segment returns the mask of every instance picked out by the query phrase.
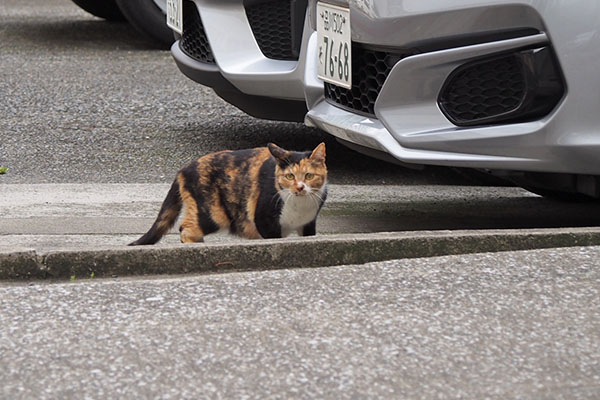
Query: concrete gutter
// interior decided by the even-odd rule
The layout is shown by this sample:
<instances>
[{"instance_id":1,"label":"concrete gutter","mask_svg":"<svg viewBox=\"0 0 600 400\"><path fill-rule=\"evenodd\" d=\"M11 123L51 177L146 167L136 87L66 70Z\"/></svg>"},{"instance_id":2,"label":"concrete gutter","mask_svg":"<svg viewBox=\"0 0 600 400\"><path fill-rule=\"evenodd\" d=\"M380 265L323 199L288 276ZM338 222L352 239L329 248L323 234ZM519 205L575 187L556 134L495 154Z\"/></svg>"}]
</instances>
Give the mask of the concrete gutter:
<instances>
[{"instance_id":1,"label":"concrete gutter","mask_svg":"<svg viewBox=\"0 0 600 400\"><path fill-rule=\"evenodd\" d=\"M62 279L140 275L203 273L213 273L229 271L319 267L349 264L356 264L393 259L427 257L473 253L507 251L576 246L600 246L600 228L573 228L557 231L552 229L530 230L506 230L413 232L334 235L278 240L270 240L224 244L177 245L153 247L130 247L106 249L50 251L42 254L31 250L0 253L0 280Z\"/></svg>"},{"instance_id":2,"label":"concrete gutter","mask_svg":"<svg viewBox=\"0 0 600 400\"><path fill-rule=\"evenodd\" d=\"M329 199L319 218L318 235L312 238L292 238L276 240L246 241L225 236L209 236L205 244L179 245L177 233L170 234L157 246L131 247L124 246L150 227L168 186L163 184L50 185L0 185L0 280L61 279L159 274L207 273L237 270L262 270L282 268L301 268L363 263L392 259L560 247L600 245L600 211L596 204L573 205L551 202L516 188L498 188L431 186L352 186L332 185Z\"/></svg>"}]
</instances>

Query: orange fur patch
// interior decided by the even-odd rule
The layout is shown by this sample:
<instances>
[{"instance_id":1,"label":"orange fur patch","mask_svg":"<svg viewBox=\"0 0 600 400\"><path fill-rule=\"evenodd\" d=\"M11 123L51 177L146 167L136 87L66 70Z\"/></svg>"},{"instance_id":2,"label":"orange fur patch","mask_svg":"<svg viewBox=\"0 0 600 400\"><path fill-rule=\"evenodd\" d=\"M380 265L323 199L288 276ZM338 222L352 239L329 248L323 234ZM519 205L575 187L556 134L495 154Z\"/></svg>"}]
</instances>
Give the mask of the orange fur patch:
<instances>
[{"instance_id":1,"label":"orange fur patch","mask_svg":"<svg viewBox=\"0 0 600 400\"><path fill-rule=\"evenodd\" d=\"M185 187L185 177L180 173L177 178L181 197L184 208L185 215L181 225L181 233L180 237L182 243L193 243L202 241L204 234L198 224L198 210L196 201L192 195Z\"/></svg>"},{"instance_id":2,"label":"orange fur patch","mask_svg":"<svg viewBox=\"0 0 600 400\"><path fill-rule=\"evenodd\" d=\"M211 217L218 226L222 229L224 229L230 226L231 222L226 212L222 206L221 201L219 196L216 192L211 198L210 205L210 211Z\"/></svg>"},{"instance_id":3,"label":"orange fur patch","mask_svg":"<svg viewBox=\"0 0 600 400\"><path fill-rule=\"evenodd\" d=\"M170 208L165 211L158 225L158 229L162 234L167 233L167 232L170 228L173 222L178 216L179 212L179 210Z\"/></svg>"}]
</instances>

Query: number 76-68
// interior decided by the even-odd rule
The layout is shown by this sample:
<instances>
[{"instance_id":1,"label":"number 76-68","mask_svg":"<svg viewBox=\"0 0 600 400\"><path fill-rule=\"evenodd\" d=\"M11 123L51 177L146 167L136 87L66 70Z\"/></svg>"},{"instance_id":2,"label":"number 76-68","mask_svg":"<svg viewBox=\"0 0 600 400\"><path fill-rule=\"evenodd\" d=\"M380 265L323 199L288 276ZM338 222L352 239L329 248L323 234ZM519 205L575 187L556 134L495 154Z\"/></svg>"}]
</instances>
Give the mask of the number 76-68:
<instances>
[{"instance_id":1,"label":"number 76-68","mask_svg":"<svg viewBox=\"0 0 600 400\"><path fill-rule=\"evenodd\" d=\"M349 75L349 52L348 43L337 46L337 54L335 54L336 46L334 40L324 36L323 38L323 42L325 49L324 72L333 78L337 72L338 79L348 81Z\"/></svg>"}]
</instances>

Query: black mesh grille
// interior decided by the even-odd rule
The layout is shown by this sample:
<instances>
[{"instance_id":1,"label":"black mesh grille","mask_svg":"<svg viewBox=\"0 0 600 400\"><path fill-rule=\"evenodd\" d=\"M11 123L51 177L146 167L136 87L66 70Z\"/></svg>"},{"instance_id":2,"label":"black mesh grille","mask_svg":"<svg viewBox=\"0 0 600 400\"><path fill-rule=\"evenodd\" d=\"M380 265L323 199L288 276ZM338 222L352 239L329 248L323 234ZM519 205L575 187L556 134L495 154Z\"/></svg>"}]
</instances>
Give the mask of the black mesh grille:
<instances>
[{"instance_id":1,"label":"black mesh grille","mask_svg":"<svg viewBox=\"0 0 600 400\"><path fill-rule=\"evenodd\" d=\"M352 48L352 85L351 89L347 89L325 82L325 97L336 104L374 117L374 106L380 91L391 70L396 63L406 55L367 49L353 43Z\"/></svg>"},{"instance_id":2,"label":"black mesh grille","mask_svg":"<svg viewBox=\"0 0 600 400\"><path fill-rule=\"evenodd\" d=\"M525 73L520 59L514 54L486 61L467 64L452 74L442 91L440 98L440 105L447 115L454 121L461 123L480 122L513 112L518 109L524 100L527 89Z\"/></svg>"},{"instance_id":3,"label":"black mesh grille","mask_svg":"<svg viewBox=\"0 0 600 400\"><path fill-rule=\"evenodd\" d=\"M288 0L277 0L245 6L247 17L255 38L262 53L268 58L279 60L298 60L298 54L294 50L292 34L291 13L291 2Z\"/></svg>"},{"instance_id":4,"label":"black mesh grille","mask_svg":"<svg viewBox=\"0 0 600 400\"><path fill-rule=\"evenodd\" d=\"M183 6L183 34L180 41L180 47L183 52L190 57L196 60L204 63L215 64L215 60L196 6L192 1L184 1Z\"/></svg>"}]
</instances>

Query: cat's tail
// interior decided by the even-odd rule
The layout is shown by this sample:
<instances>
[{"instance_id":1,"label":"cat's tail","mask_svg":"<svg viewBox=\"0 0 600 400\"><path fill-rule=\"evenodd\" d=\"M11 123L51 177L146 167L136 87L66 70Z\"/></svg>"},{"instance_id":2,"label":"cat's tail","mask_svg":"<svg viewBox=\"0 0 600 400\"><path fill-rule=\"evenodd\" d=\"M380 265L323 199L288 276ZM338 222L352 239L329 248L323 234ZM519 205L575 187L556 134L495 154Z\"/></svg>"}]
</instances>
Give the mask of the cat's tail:
<instances>
[{"instance_id":1,"label":"cat's tail","mask_svg":"<svg viewBox=\"0 0 600 400\"><path fill-rule=\"evenodd\" d=\"M176 179L173 183L163 203L160 211L155 221L150 230L137 240L129 244L130 246L141 245L149 245L157 243L172 227L175 223L182 207L182 203L180 193L178 180Z\"/></svg>"}]
</instances>

